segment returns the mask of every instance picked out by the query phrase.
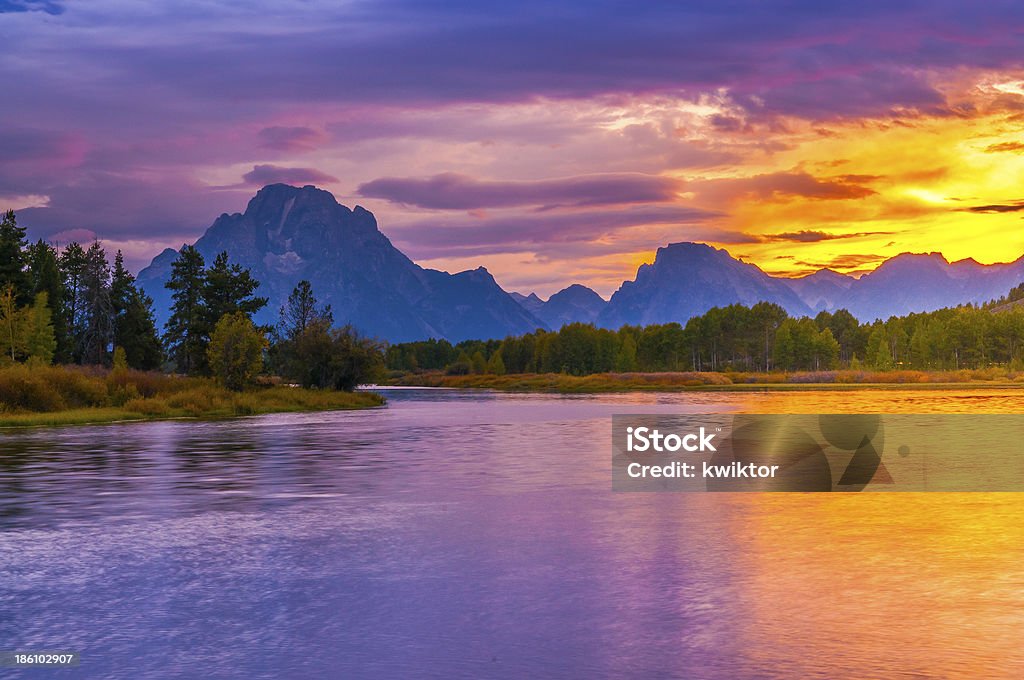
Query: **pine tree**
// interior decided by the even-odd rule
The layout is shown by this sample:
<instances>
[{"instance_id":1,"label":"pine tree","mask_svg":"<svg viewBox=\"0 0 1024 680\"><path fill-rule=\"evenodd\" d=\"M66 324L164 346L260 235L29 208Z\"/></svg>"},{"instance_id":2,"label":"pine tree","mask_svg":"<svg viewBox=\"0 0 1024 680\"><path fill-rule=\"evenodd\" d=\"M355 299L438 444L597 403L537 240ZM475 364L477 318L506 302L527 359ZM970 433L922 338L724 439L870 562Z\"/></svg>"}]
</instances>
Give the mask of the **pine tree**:
<instances>
[{"instance_id":1,"label":"pine tree","mask_svg":"<svg viewBox=\"0 0 1024 680\"><path fill-rule=\"evenodd\" d=\"M210 332L222 317L229 314L241 313L249 317L267 305L267 298L255 297L254 293L261 283L252 277L250 271L236 264L229 264L227 252L220 252L206 272L203 289L204 321Z\"/></svg>"},{"instance_id":2,"label":"pine tree","mask_svg":"<svg viewBox=\"0 0 1024 680\"><path fill-rule=\"evenodd\" d=\"M40 293L46 293L56 343L54 357L57 362L64 363L70 362L72 357L72 346L68 331L66 312L64 283L58 264L58 256L56 248L39 239L35 244L30 245L27 252L32 294L37 297Z\"/></svg>"},{"instance_id":3,"label":"pine tree","mask_svg":"<svg viewBox=\"0 0 1024 680\"><path fill-rule=\"evenodd\" d=\"M162 361L162 350L152 311L152 299L136 287L134 276L124 268L122 252L118 250L115 256L111 287L111 298L114 316L113 323L113 344L124 352L124 359L129 367L145 370L157 369Z\"/></svg>"},{"instance_id":4,"label":"pine tree","mask_svg":"<svg viewBox=\"0 0 1024 680\"><path fill-rule=\"evenodd\" d=\"M61 251L58 263L62 278L64 291L64 304L66 328L66 360L77 362L81 362L81 349L84 332L84 282L86 262L86 252L78 242L71 242Z\"/></svg>"},{"instance_id":5,"label":"pine tree","mask_svg":"<svg viewBox=\"0 0 1024 680\"><path fill-rule=\"evenodd\" d=\"M184 245L172 265L171 279L164 285L173 292L172 314L165 326L164 342L169 356L179 371L190 374L205 370L206 363L205 356L208 339L205 324L208 315L203 296L206 280L205 261L195 246Z\"/></svg>"},{"instance_id":6,"label":"pine tree","mask_svg":"<svg viewBox=\"0 0 1024 680\"><path fill-rule=\"evenodd\" d=\"M86 364L107 364L113 341L113 307L110 288L110 268L101 244L96 240L86 252L82 281L83 320L81 342L81 363Z\"/></svg>"},{"instance_id":7,"label":"pine tree","mask_svg":"<svg viewBox=\"0 0 1024 680\"><path fill-rule=\"evenodd\" d=\"M283 340L292 340L316 322L325 321L329 325L333 324L333 314L330 305L319 306L309 281L303 280L298 283L289 296L287 302L280 309L280 319L276 334Z\"/></svg>"},{"instance_id":8,"label":"pine tree","mask_svg":"<svg viewBox=\"0 0 1024 680\"><path fill-rule=\"evenodd\" d=\"M16 304L28 304L32 301L31 287L26 269L26 262L25 249L27 245L25 237L25 228L18 226L14 211L8 210L0 220L0 287L12 285Z\"/></svg>"}]
</instances>

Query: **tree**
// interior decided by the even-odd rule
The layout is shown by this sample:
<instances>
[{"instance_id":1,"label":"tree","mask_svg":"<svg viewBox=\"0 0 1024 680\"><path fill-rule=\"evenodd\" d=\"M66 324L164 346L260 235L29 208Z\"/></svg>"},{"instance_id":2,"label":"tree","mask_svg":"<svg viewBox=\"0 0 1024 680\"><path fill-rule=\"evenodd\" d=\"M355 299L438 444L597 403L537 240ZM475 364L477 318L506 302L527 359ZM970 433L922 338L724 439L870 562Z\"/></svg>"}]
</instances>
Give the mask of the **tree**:
<instances>
[{"instance_id":1,"label":"tree","mask_svg":"<svg viewBox=\"0 0 1024 680\"><path fill-rule=\"evenodd\" d=\"M351 325L333 330L326 321L321 319L308 326L306 330L295 338L293 351L286 366L286 375L306 387L330 388L349 391L360 385L376 380L384 365L384 350L379 342L359 335Z\"/></svg>"},{"instance_id":2,"label":"tree","mask_svg":"<svg viewBox=\"0 0 1024 680\"><path fill-rule=\"evenodd\" d=\"M67 360L74 361L80 361L80 341L83 334L83 309L85 305L83 299L83 290L86 262L86 252L78 242L71 242L61 251L58 264L62 277L64 292L64 303L66 326L66 345Z\"/></svg>"},{"instance_id":3,"label":"tree","mask_svg":"<svg viewBox=\"0 0 1024 680\"><path fill-rule=\"evenodd\" d=\"M96 240L86 252L82 280L83 323L81 338L81 363L86 364L107 364L113 339L113 310L110 287L110 268L101 244Z\"/></svg>"},{"instance_id":4,"label":"tree","mask_svg":"<svg viewBox=\"0 0 1024 680\"><path fill-rule=\"evenodd\" d=\"M251 272L236 264L229 264L227 252L221 252L216 257L213 264L206 270L203 285L203 314L206 325L210 330L225 315L242 313L249 317L267 305L267 298L255 297L254 292L261 284L251 276Z\"/></svg>"},{"instance_id":5,"label":"tree","mask_svg":"<svg viewBox=\"0 0 1024 680\"><path fill-rule=\"evenodd\" d=\"M52 311L48 302L48 294L44 291L37 295L32 305L23 308L22 334L25 358L30 361L35 360L45 364L52 364L57 345L52 320Z\"/></svg>"},{"instance_id":6,"label":"tree","mask_svg":"<svg viewBox=\"0 0 1024 680\"><path fill-rule=\"evenodd\" d=\"M207 351L207 359L213 375L230 390L241 390L253 383L263 366L263 352L267 347L268 343L262 331L256 328L249 317L244 312L236 312L224 316L217 322L212 333Z\"/></svg>"},{"instance_id":7,"label":"tree","mask_svg":"<svg viewBox=\"0 0 1024 680\"><path fill-rule=\"evenodd\" d=\"M277 331L280 338L289 340L293 339L302 333L313 324L325 320L329 325L333 324L333 314L330 305L319 306L309 281L303 279L295 287L289 296L287 302L280 309L280 319Z\"/></svg>"},{"instance_id":8,"label":"tree","mask_svg":"<svg viewBox=\"0 0 1024 680\"><path fill-rule=\"evenodd\" d=\"M124 268L122 252L118 250L115 256L110 295L113 309L113 344L124 353L124 359L128 367L144 370L152 370L160 367L163 358L161 345L152 311L152 299L136 287L134 276Z\"/></svg>"},{"instance_id":9,"label":"tree","mask_svg":"<svg viewBox=\"0 0 1024 680\"><path fill-rule=\"evenodd\" d=\"M486 372L486 360L482 351L478 350L471 356L471 363L473 372L479 374Z\"/></svg>"},{"instance_id":10,"label":"tree","mask_svg":"<svg viewBox=\"0 0 1024 680\"><path fill-rule=\"evenodd\" d=\"M486 365L486 372L495 375L504 375L506 372L506 368L502 358L502 353L500 349L492 354Z\"/></svg>"},{"instance_id":11,"label":"tree","mask_svg":"<svg viewBox=\"0 0 1024 680\"><path fill-rule=\"evenodd\" d=\"M165 285L172 293L171 318L166 322L164 340L169 355L179 371L190 374L202 371L206 365L206 332L205 323L208 315L203 296L206 279L205 264L202 256L194 246L184 245L172 265L171 277Z\"/></svg>"},{"instance_id":12,"label":"tree","mask_svg":"<svg viewBox=\"0 0 1024 680\"><path fill-rule=\"evenodd\" d=\"M32 300L32 292L26 265L25 249L27 245L25 237L25 228L18 225L14 211L9 209L0 220L0 287L11 285L17 305L26 304Z\"/></svg>"},{"instance_id":13,"label":"tree","mask_svg":"<svg viewBox=\"0 0 1024 680\"><path fill-rule=\"evenodd\" d=\"M35 244L29 245L27 253L32 296L37 296L41 293L46 293L47 303L50 309L55 341L55 359L63 364L72 360L72 345L68 330L65 302L65 288L58 262L57 249L39 239Z\"/></svg>"},{"instance_id":14,"label":"tree","mask_svg":"<svg viewBox=\"0 0 1024 680\"><path fill-rule=\"evenodd\" d=\"M47 364L52 362L55 345L50 313L45 292L38 295L31 306L17 307L13 284L8 283L0 292L0 339L3 349L3 357L13 362L34 359Z\"/></svg>"},{"instance_id":15,"label":"tree","mask_svg":"<svg viewBox=\"0 0 1024 680\"><path fill-rule=\"evenodd\" d=\"M871 362L873 368L880 370L889 370L894 368L894 363L891 349L888 338L883 325L879 322L871 332L867 344L867 355Z\"/></svg>"},{"instance_id":16,"label":"tree","mask_svg":"<svg viewBox=\"0 0 1024 680\"><path fill-rule=\"evenodd\" d=\"M632 333L621 333L622 338L619 350L616 357L615 370L622 372L631 372L637 370L637 345Z\"/></svg>"},{"instance_id":17,"label":"tree","mask_svg":"<svg viewBox=\"0 0 1024 680\"><path fill-rule=\"evenodd\" d=\"M791 370L795 365L796 361L795 350L795 346L792 329L794 324L791 319L788 319L780 325L775 334L773 364L776 369L785 370Z\"/></svg>"}]
</instances>

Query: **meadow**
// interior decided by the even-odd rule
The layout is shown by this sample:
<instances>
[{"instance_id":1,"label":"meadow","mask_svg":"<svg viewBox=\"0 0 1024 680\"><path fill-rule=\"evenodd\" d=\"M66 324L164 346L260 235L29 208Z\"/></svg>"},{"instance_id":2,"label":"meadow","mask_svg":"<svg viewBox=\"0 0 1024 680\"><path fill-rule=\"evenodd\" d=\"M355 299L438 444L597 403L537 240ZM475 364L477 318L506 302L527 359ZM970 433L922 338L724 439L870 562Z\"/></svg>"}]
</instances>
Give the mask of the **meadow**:
<instances>
[{"instance_id":1,"label":"meadow","mask_svg":"<svg viewBox=\"0 0 1024 680\"><path fill-rule=\"evenodd\" d=\"M481 388L508 391L526 391L576 393L647 391L775 389L838 389L881 388L892 386L932 389L949 385L991 387L995 386L1024 387L1024 372L998 368L946 371L895 370L889 371L859 370L839 370L792 372L612 372L578 376L560 373L487 374L449 375L442 371L411 373L391 372L387 383L391 385L458 388Z\"/></svg>"},{"instance_id":2,"label":"meadow","mask_svg":"<svg viewBox=\"0 0 1024 680\"><path fill-rule=\"evenodd\" d=\"M241 392L229 390L210 378L180 376L151 371L94 367L16 364L0 368L0 427L43 425L58 425L175 418L218 418L281 412L365 408L383 405L384 401L378 394L311 389L276 384L266 384Z\"/></svg>"}]
</instances>

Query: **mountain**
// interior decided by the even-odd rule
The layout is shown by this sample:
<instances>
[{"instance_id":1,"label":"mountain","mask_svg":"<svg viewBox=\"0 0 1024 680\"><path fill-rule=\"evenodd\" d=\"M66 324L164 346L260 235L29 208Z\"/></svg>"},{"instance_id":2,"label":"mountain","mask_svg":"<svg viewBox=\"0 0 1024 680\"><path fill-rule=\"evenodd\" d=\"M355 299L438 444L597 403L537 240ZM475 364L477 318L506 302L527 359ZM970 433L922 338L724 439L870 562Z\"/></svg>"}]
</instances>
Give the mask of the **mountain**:
<instances>
[{"instance_id":1,"label":"mountain","mask_svg":"<svg viewBox=\"0 0 1024 680\"><path fill-rule=\"evenodd\" d=\"M545 325L504 291L484 267L455 274L422 268L399 251L378 229L374 215L361 207L350 209L338 203L330 193L311 186L301 188L276 183L263 188L250 201L244 213L222 214L194 245L209 263L220 251L228 251L230 261L251 269L253 276L262 283L257 293L270 299L269 305L256 316L257 323L274 324L280 307L299 280L308 279L321 303L331 304L337 324L351 323L366 334L396 342L436 337L456 341L472 338L493 338L529 332ZM157 320L161 327L168 317L172 299L164 286L177 253L168 248L138 274L139 285L153 298Z\"/></svg>"},{"instance_id":2,"label":"mountain","mask_svg":"<svg viewBox=\"0 0 1024 680\"><path fill-rule=\"evenodd\" d=\"M518 293L510 293L522 306L544 322L549 329L556 330L565 325L576 322L594 323L607 302L591 289L580 284L573 284L551 296L546 302L533 293L526 297Z\"/></svg>"},{"instance_id":3,"label":"mountain","mask_svg":"<svg viewBox=\"0 0 1024 680\"><path fill-rule=\"evenodd\" d=\"M838 308L839 301L844 300L851 287L858 280L853 277L835 272L826 268L805 276L793 279L784 279L784 281L813 311L830 310Z\"/></svg>"},{"instance_id":4,"label":"mountain","mask_svg":"<svg viewBox=\"0 0 1024 680\"><path fill-rule=\"evenodd\" d=\"M818 311L845 308L862 321L996 299L1024 280L1024 257L1006 264L983 265L971 259L949 263L940 253L898 255L857 279L825 269L798 279L777 278L704 243L675 243L659 249L653 263L640 266L634 281L625 281L608 302L585 286L574 284L543 301L534 294L506 293L484 267L454 274L420 267L398 250L378 229L374 216L360 206L351 209L339 204L331 194L309 185L301 188L276 183L259 190L242 213L220 215L194 245L208 262L225 249L232 262L251 269L261 286L257 293L271 302L255 319L263 325L276 323L279 309L299 280L308 279L321 302L331 304L337 324L352 323L364 333L396 343L434 337L451 340L500 338L579 321L616 329L625 324L682 323L714 306L765 301L779 304L792 315L812 315ZM164 286L178 253L168 248L138 274L138 284L153 298L157 322L162 326L168 318L172 299Z\"/></svg>"},{"instance_id":5,"label":"mountain","mask_svg":"<svg viewBox=\"0 0 1024 680\"><path fill-rule=\"evenodd\" d=\"M598 316L597 323L605 328L618 328L625 324L642 325L675 322L685 323L689 318L702 314L713 307L739 303L750 306L762 300L779 304L792 315L806 315L811 313L810 307L782 280L770 276L754 265L736 260L725 251L702 243L673 243L658 249L654 263L641 265L634 281L625 281Z\"/></svg>"},{"instance_id":6,"label":"mountain","mask_svg":"<svg viewBox=\"0 0 1024 680\"><path fill-rule=\"evenodd\" d=\"M545 302L538 297L535 293L530 293L527 297L517 292L509 292L510 296L531 313L539 317L540 310L543 309Z\"/></svg>"},{"instance_id":7,"label":"mountain","mask_svg":"<svg viewBox=\"0 0 1024 680\"><path fill-rule=\"evenodd\" d=\"M838 296L827 309L846 308L861 321L866 321L914 312L924 312L965 303L983 303L1003 296L1012 288L1024 280L1024 257L1009 263L983 265L970 258L950 263L939 253L918 254L904 253L885 261L877 268L854 282L843 295Z\"/></svg>"}]
</instances>

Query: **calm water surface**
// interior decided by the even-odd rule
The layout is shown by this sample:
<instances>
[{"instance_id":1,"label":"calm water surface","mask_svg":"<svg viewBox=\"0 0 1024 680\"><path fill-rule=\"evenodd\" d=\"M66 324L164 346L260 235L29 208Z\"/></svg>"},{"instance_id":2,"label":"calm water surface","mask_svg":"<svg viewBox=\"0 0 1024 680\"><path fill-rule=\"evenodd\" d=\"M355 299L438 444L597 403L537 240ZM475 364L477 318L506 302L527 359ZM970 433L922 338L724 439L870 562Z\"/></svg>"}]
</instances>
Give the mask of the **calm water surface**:
<instances>
[{"instance_id":1,"label":"calm water surface","mask_svg":"<svg viewBox=\"0 0 1024 680\"><path fill-rule=\"evenodd\" d=\"M1024 494L613 494L610 490L610 426L612 413L709 411L790 412L1016 412L1023 406L1017 391L714 393L559 396L389 390L386 410L271 416L210 423L168 422L7 432L0 438L0 649L80 650L81 666L57 671L1 672L13 677L151 678L428 677L948 678L1024 677Z\"/></svg>"}]
</instances>

